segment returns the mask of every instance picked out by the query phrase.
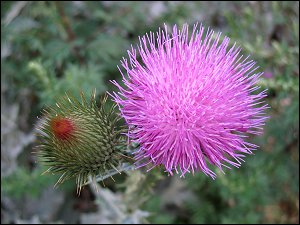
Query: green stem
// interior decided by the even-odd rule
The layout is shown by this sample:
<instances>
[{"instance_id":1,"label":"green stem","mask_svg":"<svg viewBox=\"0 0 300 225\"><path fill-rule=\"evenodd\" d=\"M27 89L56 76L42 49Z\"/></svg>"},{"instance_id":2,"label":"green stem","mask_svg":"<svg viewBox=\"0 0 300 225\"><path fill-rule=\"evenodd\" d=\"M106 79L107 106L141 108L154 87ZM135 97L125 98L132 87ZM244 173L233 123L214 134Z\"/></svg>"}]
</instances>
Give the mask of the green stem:
<instances>
[{"instance_id":1,"label":"green stem","mask_svg":"<svg viewBox=\"0 0 300 225\"><path fill-rule=\"evenodd\" d=\"M105 175L101 176L100 175L95 177L94 181L97 182L102 181L114 175L124 171L133 170L135 169L135 166L127 163L123 163L120 167L117 168L118 170L113 169L108 171L107 171ZM91 183L92 182L90 179L89 181L83 184L83 186Z\"/></svg>"}]
</instances>

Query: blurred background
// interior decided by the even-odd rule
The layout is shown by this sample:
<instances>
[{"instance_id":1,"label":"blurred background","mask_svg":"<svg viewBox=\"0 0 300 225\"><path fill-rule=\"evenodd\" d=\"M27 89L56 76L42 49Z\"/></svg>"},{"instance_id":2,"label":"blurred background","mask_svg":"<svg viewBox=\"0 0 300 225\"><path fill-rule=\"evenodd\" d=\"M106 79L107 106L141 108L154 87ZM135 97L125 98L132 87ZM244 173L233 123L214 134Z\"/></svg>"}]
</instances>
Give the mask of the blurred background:
<instances>
[{"instance_id":1,"label":"blurred background","mask_svg":"<svg viewBox=\"0 0 300 225\"><path fill-rule=\"evenodd\" d=\"M299 2L179 2L85 2L81 1L63 2L40 1L30 2L1 1L1 223L192 223L299 223ZM116 183L109 179L104 182L106 187L97 193L90 186L86 186L79 197L76 194L75 180L67 181L56 189L52 188L59 176L40 174L47 169L38 163L32 151L37 142L34 133L34 126L38 123L37 116L41 116L41 109L47 105L55 104L56 99L67 91L76 96L82 89L88 96L95 87L99 96L114 89L109 80L114 79L121 81L121 76L117 68L122 57L127 57L126 50L137 43L138 36L150 31L155 31L165 23L169 26L186 23L193 24L198 21L230 37L232 43L236 42L242 46L244 55L250 55L265 73L258 85L268 89L267 103L272 107L267 111L271 117L266 123L264 135L249 140L261 146L255 155L247 156L246 161L240 169L227 170L225 175L219 174L218 178L214 181L201 173L182 179L167 176L157 168L146 174L142 169L115 176Z\"/></svg>"}]
</instances>

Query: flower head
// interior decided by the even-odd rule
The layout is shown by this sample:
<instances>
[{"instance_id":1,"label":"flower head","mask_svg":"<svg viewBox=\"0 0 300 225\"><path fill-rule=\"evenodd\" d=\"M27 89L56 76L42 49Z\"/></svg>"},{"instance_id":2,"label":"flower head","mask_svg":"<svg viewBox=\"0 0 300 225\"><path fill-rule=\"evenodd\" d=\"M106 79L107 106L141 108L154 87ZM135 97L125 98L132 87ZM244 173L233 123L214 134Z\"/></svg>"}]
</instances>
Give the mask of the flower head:
<instances>
[{"instance_id":1,"label":"flower head","mask_svg":"<svg viewBox=\"0 0 300 225\"><path fill-rule=\"evenodd\" d=\"M91 98L89 103L82 94L82 103L74 98L67 96L59 100L55 107L49 107L45 111L44 122L37 127L40 132L40 139L41 143L38 147L38 154L41 161L50 166L48 172L58 173L62 174L58 182L58 184L69 178L76 177L76 181L78 186L78 192L87 181L89 177L93 178L99 175L106 175L106 172L117 168L122 161L127 139L119 133L125 130L117 130L116 125L118 118L113 113L113 108L107 113L105 107L106 98L101 101L101 105L99 109L95 100L95 92Z\"/></svg>"},{"instance_id":2,"label":"flower head","mask_svg":"<svg viewBox=\"0 0 300 225\"><path fill-rule=\"evenodd\" d=\"M140 42L137 49L133 48L128 52L129 61L123 57L122 64L126 71L126 75L122 74L125 87L120 86L116 81L112 81L119 89L119 93L113 93L114 100L118 103L122 115L130 127L130 137L140 144L140 148L136 153L136 159L140 162L147 161L140 165L152 163L153 167L163 165L169 174L180 171L183 177L185 173L200 170L214 179L216 175L209 167L210 163L223 171L222 167L234 166L239 167L246 154L250 154L257 146L247 142L243 139L249 134L260 134L266 118L264 111L268 106L261 101L266 95L266 91L259 92L255 84L262 73L256 73L255 62L240 55L241 49L235 45L230 46L228 37L221 38L221 33L216 34L210 29L205 30L203 26L194 25L190 39L188 33L188 25L184 24L180 31L175 24L171 36L166 27L155 34L151 32L140 38Z\"/></svg>"}]
</instances>

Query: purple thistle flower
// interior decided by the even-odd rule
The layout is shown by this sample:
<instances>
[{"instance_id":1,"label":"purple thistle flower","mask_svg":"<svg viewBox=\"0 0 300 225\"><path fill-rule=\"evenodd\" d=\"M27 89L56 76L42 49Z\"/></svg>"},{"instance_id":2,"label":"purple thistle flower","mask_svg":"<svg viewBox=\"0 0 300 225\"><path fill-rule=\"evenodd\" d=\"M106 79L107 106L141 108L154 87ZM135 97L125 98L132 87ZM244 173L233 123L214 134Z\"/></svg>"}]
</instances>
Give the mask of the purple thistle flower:
<instances>
[{"instance_id":1,"label":"purple thistle flower","mask_svg":"<svg viewBox=\"0 0 300 225\"><path fill-rule=\"evenodd\" d=\"M244 160L245 154L251 154L258 146L247 142L243 139L249 134L257 135L262 133L262 127L267 118L264 114L264 110L269 107L262 101L266 94L266 90L258 93L259 86L254 86L262 73L255 73L255 62L240 55L241 48L234 45L229 47L230 38L226 37L221 41L221 33L215 34L210 28L206 32L202 25L195 24L190 39L188 33L188 25L184 24L180 31L175 24L171 37L165 25L165 30L159 29L156 35L151 32L142 37L138 46L128 51L129 61L124 58L121 62L127 73L128 77L123 74L119 67L126 88L121 87L116 81L111 81L120 90L118 94L114 92L112 96L119 106L122 115L130 127L129 137L141 145L135 157L138 162L143 162L140 167L152 162L152 168L162 164L170 175L179 170L183 177L186 172L194 172L199 169L214 179L217 175L209 168L208 163L216 166L223 172L222 166L229 168L228 164L238 168Z\"/></svg>"}]
</instances>

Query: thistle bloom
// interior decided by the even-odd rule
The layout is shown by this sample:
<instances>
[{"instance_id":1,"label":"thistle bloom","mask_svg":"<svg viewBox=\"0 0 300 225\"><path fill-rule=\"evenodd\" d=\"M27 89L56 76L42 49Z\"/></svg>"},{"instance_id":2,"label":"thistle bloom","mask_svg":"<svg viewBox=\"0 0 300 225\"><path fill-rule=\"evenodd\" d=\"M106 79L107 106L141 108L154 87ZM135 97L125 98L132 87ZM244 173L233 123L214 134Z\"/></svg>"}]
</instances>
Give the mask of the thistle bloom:
<instances>
[{"instance_id":1,"label":"thistle bloom","mask_svg":"<svg viewBox=\"0 0 300 225\"><path fill-rule=\"evenodd\" d=\"M121 62L126 71L126 76L122 72L124 87L113 81L120 91L111 95L118 104L122 115L130 127L129 137L141 145L135 156L142 167L150 162L154 166L163 165L169 174L173 175L174 171L184 176L188 172L201 171L215 179L216 174L209 168L209 164L218 167L223 173L223 167L239 167L245 156L259 147L244 140L249 134L260 135L266 118L263 111L268 107L263 100L266 95L266 90L259 92L259 87L255 85L262 73L256 73L255 62L240 54L242 48L229 45L229 37L221 38L221 33L214 34L212 30L205 30L202 25L195 24L189 39L188 25L184 24L180 31L175 24L170 36L166 26L155 34L151 32L140 38L139 46L128 51L129 61L124 58Z\"/></svg>"}]
</instances>

